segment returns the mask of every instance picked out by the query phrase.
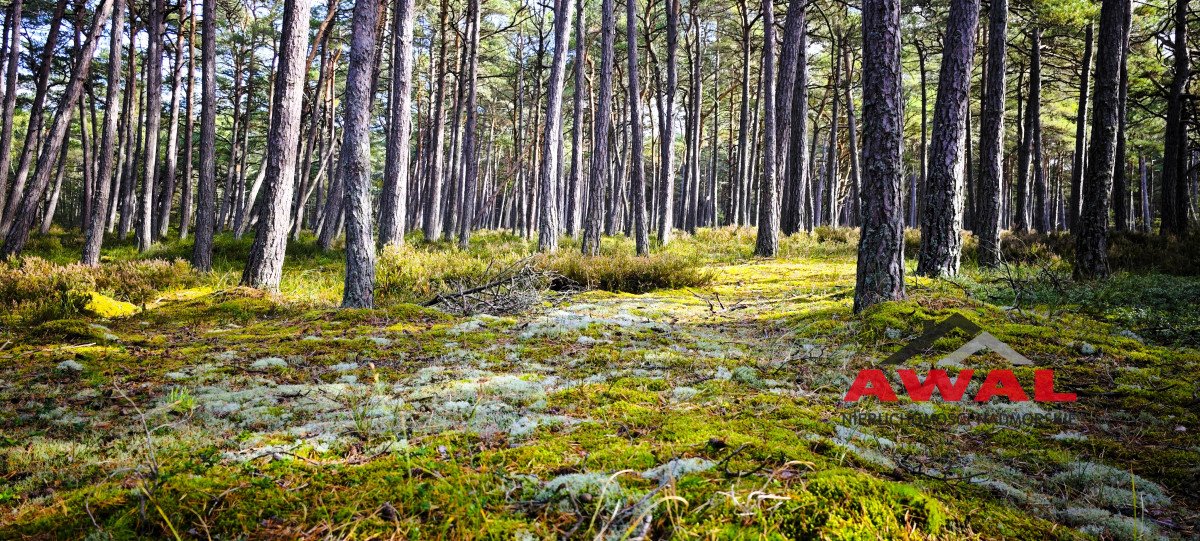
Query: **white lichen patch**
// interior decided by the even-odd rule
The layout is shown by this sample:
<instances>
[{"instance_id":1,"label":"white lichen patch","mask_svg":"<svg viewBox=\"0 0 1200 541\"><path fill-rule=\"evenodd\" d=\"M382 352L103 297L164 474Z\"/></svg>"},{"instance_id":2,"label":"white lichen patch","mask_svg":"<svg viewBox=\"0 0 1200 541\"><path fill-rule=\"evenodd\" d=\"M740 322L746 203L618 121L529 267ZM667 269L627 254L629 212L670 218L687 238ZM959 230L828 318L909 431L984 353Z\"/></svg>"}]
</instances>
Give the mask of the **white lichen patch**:
<instances>
[{"instance_id":1,"label":"white lichen patch","mask_svg":"<svg viewBox=\"0 0 1200 541\"><path fill-rule=\"evenodd\" d=\"M675 459L654 468L645 471L641 474L643 478L655 480L662 484L666 484L671 483L683 476L688 474L704 472L712 468L715 464L711 461L701 458L684 458L682 459Z\"/></svg>"},{"instance_id":2,"label":"white lichen patch","mask_svg":"<svg viewBox=\"0 0 1200 541\"><path fill-rule=\"evenodd\" d=\"M287 368L288 364L285 359L278 357L266 357L257 360L250 364L250 368L257 370L280 369Z\"/></svg>"}]
</instances>

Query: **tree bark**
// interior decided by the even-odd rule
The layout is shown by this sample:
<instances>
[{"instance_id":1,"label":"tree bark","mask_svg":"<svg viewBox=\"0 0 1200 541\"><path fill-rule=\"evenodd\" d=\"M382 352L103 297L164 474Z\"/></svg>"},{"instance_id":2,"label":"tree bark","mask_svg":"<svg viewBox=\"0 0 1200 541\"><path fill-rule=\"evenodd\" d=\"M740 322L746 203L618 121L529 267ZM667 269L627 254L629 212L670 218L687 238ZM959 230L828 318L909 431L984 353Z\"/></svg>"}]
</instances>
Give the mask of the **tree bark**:
<instances>
[{"instance_id":1,"label":"tree bark","mask_svg":"<svg viewBox=\"0 0 1200 541\"><path fill-rule=\"evenodd\" d=\"M859 243L854 311L859 312L875 304L904 298L904 246L901 192L903 129L903 105L901 91L900 0L864 0L862 12L864 46L863 55L863 161L864 165L862 194L863 224Z\"/></svg>"},{"instance_id":2,"label":"tree bark","mask_svg":"<svg viewBox=\"0 0 1200 541\"><path fill-rule=\"evenodd\" d=\"M478 109L477 105L480 26L480 11L479 0L468 0L468 57L465 77L467 86L466 107L466 115L463 139L463 166L464 170L461 193L459 200L459 247L464 249L468 247L475 217L475 199L477 195L479 179L478 136ZM560 111L561 113L561 82L562 78L560 72L559 83ZM545 204L553 205L557 199L551 197ZM565 51L565 29L563 47ZM557 0L565 3L569 0ZM550 154L555 154L551 148ZM564 29L568 23L564 22ZM565 18L569 20L569 14Z\"/></svg>"},{"instance_id":3,"label":"tree bark","mask_svg":"<svg viewBox=\"0 0 1200 541\"><path fill-rule=\"evenodd\" d=\"M615 18L612 0L602 0L601 49L601 59L597 106L595 110L593 126L593 150L591 159L590 182L590 193L587 206L587 213L581 250L583 254L597 256L600 252L600 235L604 220L605 188L609 158L608 151L609 131L612 112L612 75L614 60Z\"/></svg>"},{"instance_id":4,"label":"tree bark","mask_svg":"<svg viewBox=\"0 0 1200 541\"><path fill-rule=\"evenodd\" d=\"M628 66L628 97L630 132L630 171L631 211L633 215L635 248L637 255L646 256L649 252L649 234L647 221L646 196L643 157L644 142L640 90L638 57L639 53L636 36L637 23L636 10L636 0L626 0L626 34ZM568 0L557 0L564 3Z\"/></svg>"},{"instance_id":5,"label":"tree bark","mask_svg":"<svg viewBox=\"0 0 1200 541\"><path fill-rule=\"evenodd\" d=\"M9 173L11 162L13 131L13 123L17 91L17 85L19 74L18 69L21 51L21 41L22 13L24 0L14 0L9 9L9 14L11 33L7 54L8 58L6 66L4 99L0 114L0 174L0 222L2 222L7 201Z\"/></svg>"},{"instance_id":6,"label":"tree bark","mask_svg":"<svg viewBox=\"0 0 1200 541\"><path fill-rule=\"evenodd\" d=\"M216 0L203 0L202 15L203 19L202 34L202 94L199 178L197 188L197 205L195 241L193 246L192 265L198 270L205 272L212 271L213 238L216 226L215 220L216 186L215 139L216 99Z\"/></svg>"},{"instance_id":7,"label":"tree bark","mask_svg":"<svg viewBox=\"0 0 1200 541\"><path fill-rule=\"evenodd\" d=\"M429 170L424 213L424 234L426 241L435 241L440 238L442 231L442 215L441 211L443 175L445 119L444 107L446 88L447 43L448 0L441 0L439 23L439 50L437 64L437 76L433 123L432 157Z\"/></svg>"},{"instance_id":8,"label":"tree bark","mask_svg":"<svg viewBox=\"0 0 1200 541\"><path fill-rule=\"evenodd\" d=\"M1095 90L1093 109L1092 133L1087 161L1087 171L1082 189L1082 202L1079 226L1076 236L1076 259L1074 273L1078 279L1096 279L1108 277L1109 271L1107 257L1107 231L1110 193L1116 153L1120 67L1124 60L1122 52L1122 36L1123 20L1128 0L1104 0L1101 7L1098 49L1096 53Z\"/></svg>"},{"instance_id":9,"label":"tree bark","mask_svg":"<svg viewBox=\"0 0 1200 541\"><path fill-rule=\"evenodd\" d=\"M1067 215L1067 223L1068 229L1073 228L1079 214L1080 190L1085 164L1086 130L1088 115L1087 111L1088 105L1089 80L1093 53L1094 31L1094 26L1090 21L1085 31L1084 51L1080 76L1076 119L1075 144L1073 157L1069 207Z\"/></svg>"},{"instance_id":10,"label":"tree bark","mask_svg":"<svg viewBox=\"0 0 1200 541\"><path fill-rule=\"evenodd\" d=\"M1160 235L1184 235L1188 225L1187 206L1187 140L1185 116L1186 85L1190 77L1189 56L1187 48L1187 22L1188 0L1176 0L1174 14L1175 32L1172 46L1173 64L1173 77L1168 97L1160 198Z\"/></svg>"},{"instance_id":11,"label":"tree bark","mask_svg":"<svg viewBox=\"0 0 1200 541\"><path fill-rule=\"evenodd\" d=\"M161 121L162 99L162 74L163 0L149 0L149 12L147 25L148 41L146 67L146 135L144 151L144 169L140 215L137 231L138 247L140 253L149 249L154 240L153 221L155 207L154 200L158 163L159 129Z\"/></svg>"},{"instance_id":12,"label":"tree bark","mask_svg":"<svg viewBox=\"0 0 1200 541\"><path fill-rule=\"evenodd\" d=\"M0 236L6 236L25 192L31 165L38 156L37 152L41 145L44 125L45 101L48 93L49 79L58 39L59 30L66 6L66 0L59 0L52 16L40 56L40 60L35 79L34 98L30 106L24 141L13 183L8 199L0 215Z\"/></svg>"},{"instance_id":13,"label":"tree bark","mask_svg":"<svg viewBox=\"0 0 1200 541\"><path fill-rule=\"evenodd\" d=\"M547 94L546 119L544 125L542 154L539 175L541 197L538 251L551 254L557 250L560 225L557 202L558 198L558 149L562 134L562 97L565 75L566 53L569 46L568 29L570 21L571 0L554 0L553 17L554 50L551 69L546 89ZM635 46L631 27L627 32L631 47ZM631 54L631 65L636 66L636 54ZM628 13L632 13L634 0L628 0L630 5ZM636 81L636 72L630 75Z\"/></svg>"},{"instance_id":14,"label":"tree bark","mask_svg":"<svg viewBox=\"0 0 1200 541\"><path fill-rule=\"evenodd\" d=\"M922 230L917 273L928 276L954 276L958 273L961 256L964 193L963 188L963 154L967 137L966 118L971 86L971 73L975 50L975 40L979 8L979 0L953 0L950 5L940 70L934 116L932 147L929 157L929 176L926 183L926 202L921 222Z\"/></svg>"},{"instance_id":15,"label":"tree bark","mask_svg":"<svg viewBox=\"0 0 1200 541\"><path fill-rule=\"evenodd\" d=\"M411 114L412 70L415 59L413 53L413 29L416 9L413 0L399 0L394 5L392 74L391 89L392 103L390 129L388 133L386 159L380 207L379 241L381 245L402 244L404 240L409 178L410 143L412 127Z\"/></svg>"},{"instance_id":16,"label":"tree bark","mask_svg":"<svg viewBox=\"0 0 1200 541\"><path fill-rule=\"evenodd\" d=\"M266 162L266 188L254 240L241 280L242 285L273 291L279 291L290 225L290 213L294 190L305 78L305 62L308 46L308 33L311 15L309 0L295 0L285 3L279 53L272 100L275 110L271 116Z\"/></svg>"},{"instance_id":17,"label":"tree bark","mask_svg":"<svg viewBox=\"0 0 1200 541\"><path fill-rule=\"evenodd\" d=\"M345 186L344 195L346 239L346 270L342 308L371 308L374 304L373 292L375 281L375 245L372 239L371 213L370 118L372 99L372 74L375 62L380 4L377 0L356 0L354 9L350 55L344 101L343 140L340 158L341 175Z\"/></svg>"},{"instance_id":18,"label":"tree bark","mask_svg":"<svg viewBox=\"0 0 1200 541\"><path fill-rule=\"evenodd\" d=\"M117 0L111 15L109 56L103 138L101 143L98 168L98 176L89 215L85 217L85 241L81 261L84 265L95 266L99 264L113 176L115 151L119 117L117 101L119 100L122 69L122 49L124 0Z\"/></svg>"},{"instance_id":19,"label":"tree bark","mask_svg":"<svg viewBox=\"0 0 1200 541\"><path fill-rule=\"evenodd\" d=\"M979 203L976 219L979 242L979 264L986 267L996 267L1000 261L1001 186L1003 182L1003 157L1004 121L1006 98L1006 66L1007 0L992 0L989 10L988 45L984 101L981 107Z\"/></svg>"},{"instance_id":20,"label":"tree bark","mask_svg":"<svg viewBox=\"0 0 1200 541\"><path fill-rule=\"evenodd\" d=\"M791 91L782 81L776 87L775 70L774 3L770 0L762 0L762 13L764 33L763 37L762 70L762 87L773 94L764 97L763 118L763 160L760 190L758 227L755 250L755 255L762 257L774 257L778 249L778 215L779 211L776 199L776 171L778 164L776 154L777 127L776 122L776 110L779 93Z\"/></svg>"},{"instance_id":21,"label":"tree bark","mask_svg":"<svg viewBox=\"0 0 1200 541\"><path fill-rule=\"evenodd\" d=\"M1127 110L1128 88L1128 67L1127 60L1121 64L1119 95L1118 100L1118 135L1113 185L1113 199L1114 227L1116 231L1124 232L1130 230L1130 193L1126 171L1127 165ZM1129 40L1132 20L1131 3L1126 3L1126 12L1123 16L1122 41L1122 56L1127 59L1129 54ZM1077 210L1077 206L1073 205L1071 210Z\"/></svg>"},{"instance_id":22,"label":"tree bark","mask_svg":"<svg viewBox=\"0 0 1200 541\"><path fill-rule=\"evenodd\" d=\"M42 146L33 175L33 182L23 194L6 235L4 245L0 249L0 260L19 254L25 246L39 206L51 179L55 164L71 123L76 102L82 94L84 84L88 78L95 50L103 27L112 7L112 0L101 0L97 7L91 27L55 113L51 129Z\"/></svg>"},{"instance_id":23,"label":"tree bark","mask_svg":"<svg viewBox=\"0 0 1200 541\"><path fill-rule=\"evenodd\" d=\"M660 245L666 246L670 243L674 226L674 208L676 167L674 146L675 136L675 128L674 124L676 95L678 87L678 56L679 0L664 0L666 15L666 77L664 94L661 98L662 117L659 124L660 137L659 190L657 204L657 235Z\"/></svg>"}]
</instances>

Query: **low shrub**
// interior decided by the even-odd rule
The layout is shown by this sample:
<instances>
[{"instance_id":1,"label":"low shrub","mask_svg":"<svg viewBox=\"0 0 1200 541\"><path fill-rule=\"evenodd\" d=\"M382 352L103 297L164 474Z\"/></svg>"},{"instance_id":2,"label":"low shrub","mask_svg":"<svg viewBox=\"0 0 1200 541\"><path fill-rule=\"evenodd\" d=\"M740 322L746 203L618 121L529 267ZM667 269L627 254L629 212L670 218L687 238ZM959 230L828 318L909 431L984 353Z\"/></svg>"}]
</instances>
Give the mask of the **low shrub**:
<instances>
[{"instance_id":1,"label":"low shrub","mask_svg":"<svg viewBox=\"0 0 1200 541\"><path fill-rule=\"evenodd\" d=\"M160 260L125 261L92 267L76 263L59 265L38 257L27 257L22 259L12 259L0 265L0 304L8 308L9 315L19 316L32 323L73 316L80 313L91 299L90 292L99 292L109 297L138 305L145 304L162 291L194 286L199 280L186 261L178 260L172 262Z\"/></svg>"},{"instance_id":2,"label":"low shrub","mask_svg":"<svg viewBox=\"0 0 1200 541\"><path fill-rule=\"evenodd\" d=\"M636 256L631 253L603 254L596 256L586 256L574 251L557 253L551 256L541 256L538 262L542 267L560 275L567 280L583 287L614 292L642 293L658 289L670 289L708 285L713 279L712 271L703 267L699 260L672 253L658 253L642 257Z\"/></svg>"}]
</instances>

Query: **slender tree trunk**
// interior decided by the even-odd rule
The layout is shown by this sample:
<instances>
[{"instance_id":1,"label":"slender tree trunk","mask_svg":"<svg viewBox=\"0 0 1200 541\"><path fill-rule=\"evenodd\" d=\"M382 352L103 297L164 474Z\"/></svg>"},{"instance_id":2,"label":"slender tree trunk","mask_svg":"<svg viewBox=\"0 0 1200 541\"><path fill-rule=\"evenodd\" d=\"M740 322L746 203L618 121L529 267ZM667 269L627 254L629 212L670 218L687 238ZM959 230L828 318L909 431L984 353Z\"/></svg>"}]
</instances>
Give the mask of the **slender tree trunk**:
<instances>
[{"instance_id":1,"label":"slender tree trunk","mask_svg":"<svg viewBox=\"0 0 1200 541\"><path fill-rule=\"evenodd\" d=\"M979 205L977 217L977 235L979 239L979 264L986 267L996 267L1000 261L1001 186L1003 182L1003 160L1004 118L1006 99L1006 66L1007 0L992 0L989 10L988 45L984 101L981 107Z\"/></svg>"},{"instance_id":2,"label":"slender tree trunk","mask_svg":"<svg viewBox=\"0 0 1200 541\"><path fill-rule=\"evenodd\" d=\"M1067 215L1067 224L1069 229L1073 228L1079 214L1080 188L1085 167L1086 129L1088 118L1087 110L1088 104L1089 81L1093 53L1094 25L1089 22L1085 32L1084 51L1079 85L1075 137L1075 144L1073 157L1069 207Z\"/></svg>"},{"instance_id":3,"label":"slender tree trunk","mask_svg":"<svg viewBox=\"0 0 1200 541\"><path fill-rule=\"evenodd\" d=\"M1128 68L1127 60L1121 64L1118 104L1118 135L1115 165L1113 175L1113 199L1114 225L1116 230L1121 232L1130 231L1130 194L1126 172L1127 162L1127 109L1128 87ZM1129 54L1129 39L1132 21L1131 2L1125 4L1126 12L1123 16L1122 43L1122 56L1127 59ZM1071 210L1077 210L1077 206L1073 205Z\"/></svg>"},{"instance_id":4,"label":"slender tree trunk","mask_svg":"<svg viewBox=\"0 0 1200 541\"><path fill-rule=\"evenodd\" d=\"M175 190L178 155L178 142L180 102L182 97L181 86L183 75L183 24L184 18L182 4L191 0L184 0L180 5L178 34L176 42L170 109L170 115L166 154L166 165L163 180L165 184L159 201L157 227L155 239L160 239L166 236L169 228L173 198Z\"/></svg>"},{"instance_id":5,"label":"slender tree trunk","mask_svg":"<svg viewBox=\"0 0 1200 541\"><path fill-rule=\"evenodd\" d=\"M1032 208L1030 212L1033 230L1044 233L1049 231L1046 180L1045 175L1046 169L1042 131L1041 106L1041 29L1036 27L1033 33L1032 58L1030 74L1030 93L1029 124L1032 130L1031 146L1032 182Z\"/></svg>"},{"instance_id":6,"label":"slender tree trunk","mask_svg":"<svg viewBox=\"0 0 1200 541\"><path fill-rule=\"evenodd\" d=\"M547 99L539 176L540 186L540 217L538 247L539 252L552 253L557 250L560 227L560 219L557 207L559 182L557 173L559 156L558 149L562 134L562 97L565 75L566 53L569 46L568 29L570 21L571 0L554 0L553 17L554 50L551 69L546 89ZM631 49L636 46L633 38L636 25L626 31ZM628 13L633 14L635 0L629 0ZM636 67L636 53L630 53L632 67ZM631 72L631 83L636 81L636 72Z\"/></svg>"},{"instance_id":7,"label":"slender tree trunk","mask_svg":"<svg viewBox=\"0 0 1200 541\"><path fill-rule=\"evenodd\" d=\"M760 187L759 214L755 253L759 257L774 257L778 249L778 207L776 199L776 171L778 164L776 153L777 130L776 121L776 109L780 92L791 92L790 82L780 81L777 87L775 77L775 50L774 5L771 0L762 0L762 15L764 31L764 42L762 58L763 78L762 87L773 94L764 97L763 155L762 176Z\"/></svg>"},{"instance_id":8,"label":"slender tree trunk","mask_svg":"<svg viewBox=\"0 0 1200 541\"><path fill-rule=\"evenodd\" d=\"M346 267L344 293L342 304L343 308L369 308L374 306L373 292L375 281L375 245L372 238L371 214L370 119L372 96L372 73L375 62L380 4L375 0L356 0L352 25L353 30L344 102L343 139L340 160L340 165L345 186Z\"/></svg>"},{"instance_id":9,"label":"slender tree trunk","mask_svg":"<svg viewBox=\"0 0 1200 541\"><path fill-rule=\"evenodd\" d=\"M17 86L19 74L18 69L21 51L21 37L23 0L14 0L9 9L10 33L5 74L5 88L3 105L0 109L0 223L3 221L7 204L8 184L11 162L13 131L13 123L17 93Z\"/></svg>"},{"instance_id":10,"label":"slender tree trunk","mask_svg":"<svg viewBox=\"0 0 1200 541\"><path fill-rule=\"evenodd\" d=\"M161 121L162 99L162 72L163 4L162 0L149 0L148 33L148 42L146 66L146 135L144 155L144 170L140 218L137 230L138 246L139 252L145 252L153 242L153 219L155 207L154 200L158 163L159 129Z\"/></svg>"},{"instance_id":11,"label":"slender tree trunk","mask_svg":"<svg viewBox=\"0 0 1200 541\"><path fill-rule=\"evenodd\" d=\"M424 213L424 233L426 241L435 241L439 239L442 231L442 216L441 212L442 196L445 126L444 109L446 82L447 43L449 39L447 32L448 10L448 0L441 0L439 23L439 50L437 64L437 77L434 115L432 120L433 124L432 158L429 171Z\"/></svg>"},{"instance_id":12,"label":"slender tree trunk","mask_svg":"<svg viewBox=\"0 0 1200 541\"><path fill-rule=\"evenodd\" d=\"M863 32L863 162L865 166L862 191L863 224L859 245L854 310L859 312L875 304L904 298L904 245L901 191L903 128L903 106L901 90L900 33L900 0L864 0L862 10Z\"/></svg>"},{"instance_id":13,"label":"slender tree trunk","mask_svg":"<svg viewBox=\"0 0 1200 541\"><path fill-rule=\"evenodd\" d=\"M463 162L464 172L461 192L458 230L460 248L464 249L468 247L475 218L474 213L479 181L478 134L477 79L480 32L479 27L481 18L479 0L468 0L468 58L465 78L467 78L466 115L463 139ZM565 29L568 23L564 20L562 37L565 62L566 34ZM561 114L561 86L562 76L559 72L559 105ZM546 204L554 205L556 197L550 197ZM555 154L551 146L548 154ZM557 0L566 4L570 0ZM569 22L569 13L564 18ZM569 4L564 8L569 12Z\"/></svg>"},{"instance_id":14,"label":"slender tree trunk","mask_svg":"<svg viewBox=\"0 0 1200 541\"><path fill-rule=\"evenodd\" d=\"M644 139L641 107L637 36L636 0L626 0L626 36L628 67L628 96L630 131L630 185L634 231L635 248L637 255L644 256L649 254L649 230L647 221L646 194L643 159ZM556 0L565 4L568 0Z\"/></svg>"},{"instance_id":15,"label":"slender tree trunk","mask_svg":"<svg viewBox=\"0 0 1200 541\"><path fill-rule=\"evenodd\" d=\"M184 168L180 214L180 239L188 238L192 215L193 183L194 127L195 69L195 29L196 23L192 0L186 0L189 25L188 48L188 59L186 124L184 140Z\"/></svg>"},{"instance_id":16,"label":"slender tree trunk","mask_svg":"<svg viewBox=\"0 0 1200 541\"><path fill-rule=\"evenodd\" d=\"M275 110L271 117L266 162L266 187L256 233L241 280L242 285L273 291L279 291L290 224L290 213L294 190L305 78L305 59L308 47L308 37L311 12L308 0L294 0L284 5L280 48L272 100Z\"/></svg>"},{"instance_id":17,"label":"slender tree trunk","mask_svg":"<svg viewBox=\"0 0 1200 541\"><path fill-rule=\"evenodd\" d=\"M975 40L979 8L979 0L953 0L950 6L941 62L934 116L932 151L929 157L930 170L926 185L926 196L917 273L929 276L954 276L958 274L962 246L961 233L963 218L963 153L967 137L966 122L971 85L971 73L975 50Z\"/></svg>"},{"instance_id":18,"label":"slender tree trunk","mask_svg":"<svg viewBox=\"0 0 1200 541\"><path fill-rule=\"evenodd\" d=\"M1169 92L1164 143L1160 199L1160 235L1183 235L1188 227L1187 204L1187 139L1185 115L1186 84L1190 78L1189 56L1187 48L1187 32L1188 0L1176 0L1174 15L1175 28L1172 49L1174 74Z\"/></svg>"},{"instance_id":19,"label":"slender tree trunk","mask_svg":"<svg viewBox=\"0 0 1200 541\"><path fill-rule=\"evenodd\" d=\"M33 182L23 194L0 251L0 260L19 254L25 246L39 206L50 182L55 162L58 157L71 122L76 102L82 94L84 84L88 78L94 54L101 31L112 7L112 0L101 0L96 10L89 32L59 103L50 130L39 154L33 177Z\"/></svg>"},{"instance_id":20,"label":"slender tree trunk","mask_svg":"<svg viewBox=\"0 0 1200 541\"><path fill-rule=\"evenodd\" d=\"M661 153L659 165L659 186L657 215L657 235L660 245L665 246L670 243L674 225L674 202L676 167L674 146L675 136L675 101L678 85L678 56L679 0L663 0L666 11L666 80L664 94L661 98L662 117L659 124Z\"/></svg>"},{"instance_id":21,"label":"slender tree trunk","mask_svg":"<svg viewBox=\"0 0 1200 541\"><path fill-rule=\"evenodd\" d=\"M852 67L849 54L849 47L842 47L842 56L845 72L845 97L847 129L848 152L850 160L848 200L845 206L843 217L843 225L854 227L859 224L861 214L858 201L861 182L857 122L851 90L852 80Z\"/></svg>"},{"instance_id":22,"label":"slender tree trunk","mask_svg":"<svg viewBox=\"0 0 1200 541\"><path fill-rule=\"evenodd\" d=\"M117 0L111 15L109 58L105 107L104 129L99 158L98 175L89 216L85 216L85 241L81 261L84 265L95 266L99 264L113 176L115 149L119 119L117 103L119 97L122 69L122 49L124 0Z\"/></svg>"},{"instance_id":23,"label":"slender tree trunk","mask_svg":"<svg viewBox=\"0 0 1200 541\"><path fill-rule=\"evenodd\" d=\"M49 194L41 221L40 234L45 235L49 233L61 194L62 186L65 174L66 164L68 157L67 153L69 146L63 144L56 161L56 166L54 176L53 188Z\"/></svg>"},{"instance_id":24,"label":"slender tree trunk","mask_svg":"<svg viewBox=\"0 0 1200 541\"><path fill-rule=\"evenodd\" d=\"M612 75L614 60L615 18L612 0L602 0L601 51L601 59L598 102L594 113L593 132L593 150L591 158L590 183L591 183L583 239L581 249L583 254L597 256L600 252L600 235L604 217L605 186L609 159L608 147L610 124L612 113Z\"/></svg>"},{"instance_id":25,"label":"slender tree trunk","mask_svg":"<svg viewBox=\"0 0 1200 541\"><path fill-rule=\"evenodd\" d=\"M191 264L198 270L205 272L212 271L213 236L216 226L215 220L216 184L215 142L216 96L216 0L203 0L202 53L202 95L199 175L197 193L196 231Z\"/></svg>"},{"instance_id":26,"label":"slender tree trunk","mask_svg":"<svg viewBox=\"0 0 1200 541\"><path fill-rule=\"evenodd\" d=\"M1122 52L1122 37L1127 0L1104 0L1101 9L1098 47L1096 54L1095 93L1093 104L1092 134L1087 162L1087 171L1082 188L1082 202L1079 226L1076 236L1075 276L1081 279L1095 279L1108 277L1107 246L1109 199L1116 154L1120 68L1124 60Z\"/></svg>"},{"instance_id":27,"label":"slender tree trunk","mask_svg":"<svg viewBox=\"0 0 1200 541\"><path fill-rule=\"evenodd\" d=\"M381 245L402 244L404 239L407 202L410 143L412 127L411 116L412 70L415 59L413 52L413 29L416 9L413 0L400 0L394 4L392 76L391 89L392 103L390 129L388 134L384 181L380 204L380 224L379 241Z\"/></svg>"},{"instance_id":28,"label":"slender tree trunk","mask_svg":"<svg viewBox=\"0 0 1200 541\"><path fill-rule=\"evenodd\" d=\"M12 187L5 205L0 213L0 236L7 235L9 228L25 192L31 165L38 156L37 152L42 142L45 106L45 101L48 91L50 73L55 55L60 25L65 11L66 0L59 0L52 16L40 56L40 60L35 79L34 97L30 107L23 147L18 162ZM10 156L6 151L5 156Z\"/></svg>"}]
</instances>

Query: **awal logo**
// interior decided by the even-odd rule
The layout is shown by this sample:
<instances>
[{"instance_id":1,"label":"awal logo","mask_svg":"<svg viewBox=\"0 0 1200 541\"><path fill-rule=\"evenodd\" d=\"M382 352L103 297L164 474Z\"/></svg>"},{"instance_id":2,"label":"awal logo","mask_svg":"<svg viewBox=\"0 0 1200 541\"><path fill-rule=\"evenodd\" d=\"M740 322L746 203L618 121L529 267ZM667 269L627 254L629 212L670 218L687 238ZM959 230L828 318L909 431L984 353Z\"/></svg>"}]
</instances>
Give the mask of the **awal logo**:
<instances>
[{"instance_id":1,"label":"awal logo","mask_svg":"<svg viewBox=\"0 0 1200 541\"><path fill-rule=\"evenodd\" d=\"M930 349L937 340L957 329L965 331L971 338L956 350L938 361L939 365L945 364L958 365L974 354L986 350L995 352L1015 366L1030 366L1034 363L962 315L955 314L929 328L920 336L886 359L884 364L897 365ZM944 401L958 402L962 399L974 375L974 370L962 369L953 381L945 370L930 370L923 380L914 369L896 369L905 391L914 402L930 401L935 389ZM974 398L975 402L986 402L995 397L1005 397L1014 402L1031 400L1011 369L998 369L989 371ZM866 396L874 396L885 403L898 401L896 392L881 369L865 369L860 371L843 399L847 402L854 402ZM1054 391L1054 371L1047 369L1034 370L1033 400L1039 402L1075 402L1076 394L1062 393Z\"/></svg>"}]
</instances>

